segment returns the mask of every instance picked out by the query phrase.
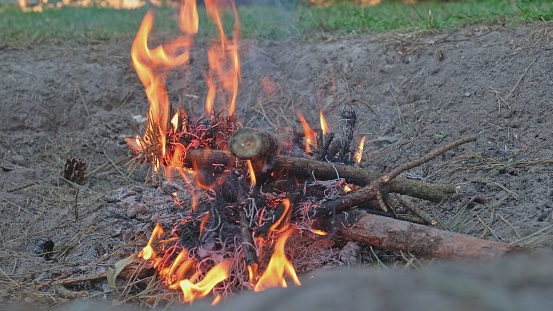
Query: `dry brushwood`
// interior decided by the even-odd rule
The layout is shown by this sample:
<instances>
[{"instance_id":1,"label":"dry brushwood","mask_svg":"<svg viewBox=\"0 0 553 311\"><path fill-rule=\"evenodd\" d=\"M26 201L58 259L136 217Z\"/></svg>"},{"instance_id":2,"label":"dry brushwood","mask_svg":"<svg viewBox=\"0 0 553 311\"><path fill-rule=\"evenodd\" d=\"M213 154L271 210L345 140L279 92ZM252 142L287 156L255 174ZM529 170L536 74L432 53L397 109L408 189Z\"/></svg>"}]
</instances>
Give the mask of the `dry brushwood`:
<instances>
[{"instance_id":1,"label":"dry brushwood","mask_svg":"<svg viewBox=\"0 0 553 311\"><path fill-rule=\"evenodd\" d=\"M513 251L513 247L503 243L485 240L466 235L443 230L386 217L379 216L358 210L353 210L345 214L338 215L336 220L340 223L339 234L346 239L393 251L402 251L425 257L460 258L482 260L499 258Z\"/></svg>"},{"instance_id":2,"label":"dry brushwood","mask_svg":"<svg viewBox=\"0 0 553 311\"><path fill-rule=\"evenodd\" d=\"M330 180L338 178L344 178L346 182L365 186L379 179L381 174L358 168L310 159L283 156L267 155L268 151L274 152L279 149L277 138L264 131L244 128L236 132L230 140L230 149L237 158L244 160L262 161L265 165L262 167L267 167L267 162L272 164L274 172L284 175L292 174L301 177L313 177ZM435 202L439 202L455 192L455 185L433 185L411 180L404 178L398 177L386 185L386 192L399 193ZM185 162L191 163L200 161L207 164L225 164L234 163L236 159L224 151L209 151L189 150L186 157ZM244 146L253 146L245 149ZM452 148L450 145L448 150Z\"/></svg>"},{"instance_id":3,"label":"dry brushwood","mask_svg":"<svg viewBox=\"0 0 553 311\"><path fill-rule=\"evenodd\" d=\"M468 137L453 142L441 148L434 150L427 155L419 159L410 162L397 168L386 174L376 179L367 186L333 200L329 200L324 203L318 211L319 214L327 214L339 212L347 210L370 200L375 199L379 202L381 209L386 212L387 210L382 193L396 192L400 194L405 194L416 197L418 196L414 193L402 193L398 191L393 191L389 187L389 185L393 184L393 179L398 177L403 172L429 161L441 154L462 144L477 140L473 137Z\"/></svg>"}]
</instances>

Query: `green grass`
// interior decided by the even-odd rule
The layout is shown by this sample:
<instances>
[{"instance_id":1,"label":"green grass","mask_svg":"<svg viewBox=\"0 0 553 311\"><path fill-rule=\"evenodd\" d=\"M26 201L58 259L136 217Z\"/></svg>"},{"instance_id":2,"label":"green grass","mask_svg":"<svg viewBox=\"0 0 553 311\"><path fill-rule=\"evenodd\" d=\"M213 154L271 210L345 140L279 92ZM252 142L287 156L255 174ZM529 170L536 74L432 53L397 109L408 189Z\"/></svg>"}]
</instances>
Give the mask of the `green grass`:
<instances>
[{"instance_id":1,"label":"green grass","mask_svg":"<svg viewBox=\"0 0 553 311\"><path fill-rule=\"evenodd\" d=\"M305 5L271 6L239 6L239 14L242 24L242 36L246 38L268 39L277 40L293 38L316 38L388 31L401 29L416 30L442 30L476 24L502 24L515 25L532 21L545 21L553 19L553 1L547 0L524 1L492 0L445 2L426 1L415 5L404 5L402 1L384 0L382 4L372 7L363 7L345 2L339 2L327 8L310 7ZM84 8L66 7L59 9L45 9L43 13L23 12L13 5L1 5L0 10L0 45L35 43L44 40L70 40L74 39L95 40L107 40L117 38L134 36L147 9L127 10L118 10L94 7ZM168 8L157 9L157 17L154 31L176 33L176 26L173 9ZM200 9L201 29L213 32L213 28L206 22L205 13ZM229 17L224 23L229 25L233 22Z\"/></svg>"}]
</instances>

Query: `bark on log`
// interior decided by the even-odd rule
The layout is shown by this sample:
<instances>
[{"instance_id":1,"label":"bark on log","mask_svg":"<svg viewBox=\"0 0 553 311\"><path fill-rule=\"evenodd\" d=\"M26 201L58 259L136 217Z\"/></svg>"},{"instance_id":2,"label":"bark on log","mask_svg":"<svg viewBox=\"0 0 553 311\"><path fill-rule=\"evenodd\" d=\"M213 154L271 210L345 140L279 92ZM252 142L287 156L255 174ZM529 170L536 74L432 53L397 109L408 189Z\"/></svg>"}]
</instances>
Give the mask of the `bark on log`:
<instances>
[{"instance_id":1,"label":"bark on log","mask_svg":"<svg viewBox=\"0 0 553 311\"><path fill-rule=\"evenodd\" d=\"M339 233L346 239L363 243L387 250L408 252L418 256L429 257L460 258L482 260L499 258L513 251L512 247L503 243L485 240L462 234L442 230L431 227L415 224L391 218L369 214L364 211L354 210L346 215L342 214L337 216L340 223Z\"/></svg>"},{"instance_id":2,"label":"bark on log","mask_svg":"<svg viewBox=\"0 0 553 311\"><path fill-rule=\"evenodd\" d=\"M364 186L369 184L381 176L381 173L373 172L368 170L320 161L312 159L276 156L273 169L277 174L284 175L291 174L307 178L314 176L318 179L329 180L335 179L339 177L344 178L346 182ZM429 184L404 178L400 176L393 180L383 188L384 191L402 194L434 202L440 202L455 192L457 186L449 185ZM211 165L216 164L229 166L233 166L239 159L228 152L217 150L188 150L184 162L188 165L192 165L193 162L204 165Z\"/></svg>"}]
</instances>

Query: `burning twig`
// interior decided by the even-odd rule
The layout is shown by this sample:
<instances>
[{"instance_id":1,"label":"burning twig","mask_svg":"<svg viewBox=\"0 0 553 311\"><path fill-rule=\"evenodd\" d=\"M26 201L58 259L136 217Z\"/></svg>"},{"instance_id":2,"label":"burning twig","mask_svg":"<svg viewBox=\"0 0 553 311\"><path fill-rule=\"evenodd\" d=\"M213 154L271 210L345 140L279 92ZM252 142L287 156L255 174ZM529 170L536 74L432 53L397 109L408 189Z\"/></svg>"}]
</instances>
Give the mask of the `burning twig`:
<instances>
[{"instance_id":1,"label":"burning twig","mask_svg":"<svg viewBox=\"0 0 553 311\"><path fill-rule=\"evenodd\" d=\"M338 220L341 224L339 233L347 239L394 251L402 251L411 253L418 256L476 259L478 260L499 258L513 251L512 247L503 243L485 240L462 234L441 230L435 228L371 214L364 211L355 210L348 213L347 218L343 214L338 216Z\"/></svg>"}]
</instances>

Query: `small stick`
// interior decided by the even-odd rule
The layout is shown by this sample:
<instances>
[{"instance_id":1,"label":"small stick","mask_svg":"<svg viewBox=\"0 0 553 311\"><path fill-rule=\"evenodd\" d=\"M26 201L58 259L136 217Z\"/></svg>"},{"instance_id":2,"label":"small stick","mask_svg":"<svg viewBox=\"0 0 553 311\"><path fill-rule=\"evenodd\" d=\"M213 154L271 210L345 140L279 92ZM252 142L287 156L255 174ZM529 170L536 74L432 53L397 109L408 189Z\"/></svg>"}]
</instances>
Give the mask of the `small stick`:
<instances>
[{"instance_id":1,"label":"small stick","mask_svg":"<svg viewBox=\"0 0 553 311\"><path fill-rule=\"evenodd\" d=\"M408 197L401 195L397 196L400 202L424 221L424 222L433 226L437 225L437 221L434 219L427 213L414 204Z\"/></svg>"},{"instance_id":2,"label":"small stick","mask_svg":"<svg viewBox=\"0 0 553 311\"><path fill-rule=\"evenodd\" d=\"M241 243L245 261L247 266L251 267L254 277L258 266L258 260L254 242L252 234L244 207L239 207L238 210L240 221L240 228L242 239Z\"/></svg>"},{"instance_id":3,"label":"small stick","mask_svg":"<svg viewBox=\"0 0 553 311\"><path fill-rule=\"evenodd\" d=\"M476 140L476 137L468 137L456 141L443 147L436 149L425 156L416 160L407 163L376 179L369 185L347 194L337 199L327 201L322 204L319 212L328 214L334 210L337 212L349 209L369 200L377 199L383 211L387 211L386 205L382 196L382 192L395 192L421 198L421 196L415 195L417 189L410 193L406 192L394 191L390 189L384 189L384 187L393 183L392 179L398 177L401 173L414 167L418 166L427 162L441 154L462 144Z\"/></svg>"},{"instance_id":4,"label":"small stick","mask_svg":"<svg viewBox=\"0 0 553 311\"><path fill-rule=\"evenodd\" d=\"M75 205L74 207L75 221L78 221L79 217L78 208L78 198L80 190L80 188L76 188L75 199L74 203Z\"/></svg>"},{"instance_id":5,"label":"small stick","mask_svg":"<svg viewBox=\"0 0 553 311\"><path fill-rule=\"evenodd\" d=\"M373 192L381 207L383 211L387 211L385 203L382 197L382 189L384 185L389 183L393 179L400 175L402 173L412 168L419 166L452 149L458 146L469 142L476 141L476 137L466 137L453 142L447 145L432 151L427 155L413 161L409 162L394 169L390 172L382 176L376 180L367 187L365 187L367 192Z\"/></svg>"},{"instance_id":6,"label":"small stick","mask_svg":"<svg viewBox=\"0 0 553 311\"><path fill-rule=\"evenodd\" d=\"M407 163L396 168L389 173L381 177L382 182L387 183L391 180L398 176L402 173L408 170L421 165L454 148L466 143L475 141L478 139L475 137L467 137L455 141L447 145L432 151L425 156L413 161Z\"/></svg>"}]
</instances>

